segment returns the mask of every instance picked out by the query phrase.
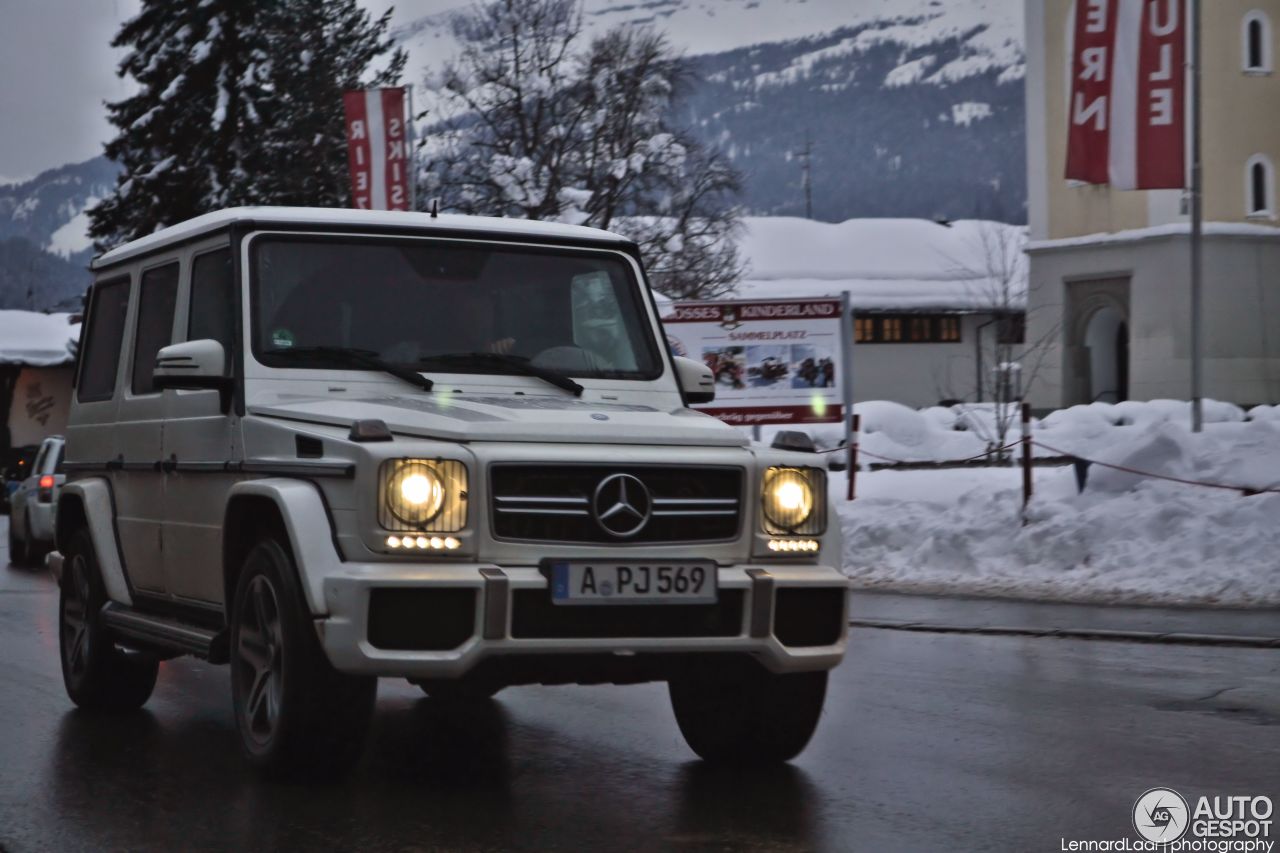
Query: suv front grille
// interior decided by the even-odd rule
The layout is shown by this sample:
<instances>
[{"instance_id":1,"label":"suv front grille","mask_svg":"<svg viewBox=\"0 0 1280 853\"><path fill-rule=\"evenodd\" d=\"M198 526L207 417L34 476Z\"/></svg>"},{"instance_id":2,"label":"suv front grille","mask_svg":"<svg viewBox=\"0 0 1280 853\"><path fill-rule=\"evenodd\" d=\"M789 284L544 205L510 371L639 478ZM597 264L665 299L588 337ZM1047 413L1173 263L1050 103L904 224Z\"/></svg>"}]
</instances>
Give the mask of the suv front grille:
<instances>
[{"instance_id":1,"label":"suv front grille","mask_svg":"<svg viewBox=\"0 0 1280 853\"><path fill-rule=\"evenodd\" d=\"M524 464L498 464L490 467L493 533L497 538L510 540L626 544L643 544L725 541L734 538L739 531L743 469L725 466L566 465Z\"/></svg>"}]
</instances>

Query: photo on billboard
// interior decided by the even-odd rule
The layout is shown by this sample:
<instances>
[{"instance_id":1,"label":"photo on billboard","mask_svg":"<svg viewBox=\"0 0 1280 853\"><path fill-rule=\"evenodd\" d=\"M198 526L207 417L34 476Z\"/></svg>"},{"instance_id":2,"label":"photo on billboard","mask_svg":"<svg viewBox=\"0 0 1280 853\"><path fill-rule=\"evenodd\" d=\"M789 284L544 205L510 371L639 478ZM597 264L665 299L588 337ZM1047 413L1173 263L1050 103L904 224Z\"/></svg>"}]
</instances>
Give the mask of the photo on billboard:
<instances>
[{"instance_id":1,"label":"photo on billboard","mask_svg":"<svg viewBox=\"0 0 1280 853\"><path fill-rule=\"evenodd\" d=\"M744 347L732 346L723 347L703 347L702 352L703 362L712 372L717 386L736 390L740 390L746 387L746 353Z\"/></svg>"},{"instance_id":2,"label":"photo on billboard","mask_svg":"<svg viewBox=\"0 0 1280 853\"><path fill-rule=\"evenodd\" d=\"M761 345L746 347L746 358L748 382L751 388L761 388L782 387L790 373L790 347L783 345Z\"/></svg>"},{"instance_id":3,"label":"photo on billboard","mask_svg":"<svg viewBox=\"0 0 1280 853\"><path fill-rule=\"evenodd\" d=\"M831 388L837 387L837 359L831 347L802 344L790 346L791 378L791 387L795 389Z\"/></svg>"}]
</instances>

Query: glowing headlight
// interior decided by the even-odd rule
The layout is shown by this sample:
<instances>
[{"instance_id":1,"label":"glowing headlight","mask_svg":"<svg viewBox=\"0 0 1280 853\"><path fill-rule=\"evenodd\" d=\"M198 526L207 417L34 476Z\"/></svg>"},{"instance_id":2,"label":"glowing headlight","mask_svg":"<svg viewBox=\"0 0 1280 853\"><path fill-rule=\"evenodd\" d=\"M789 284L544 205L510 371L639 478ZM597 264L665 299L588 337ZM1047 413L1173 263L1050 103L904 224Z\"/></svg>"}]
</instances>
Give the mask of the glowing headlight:
<instances>
[{"instance_id":1,"label":"glowing headlight","mask_svg":"<svg viewBox=\"0 0 1280 853\"><path fill-rule=\"evenodd\" d=\"M458 461L421 459L398 459L383 463L380 476L379 521L384 528L415 533L414 545L425 548L430 545L429 537L418 542L418 533L454 532L462 529L466 522L467 478L465 467ZM407 537L401 547L413 547Z\"/></svg>"},{"instance_id":2,"label":"glowing headlight","mask_svg":"<svg viewBox=\"0 0 1280 853\"><path fill-rule=\"evenodd\" d=\"M763 482L761 499L766 531L775 534L799 534L813 535L820 534L825 529L825 497L823 493L824 479L822 473L816 469L807 468L772 467L766 471Z\"/></svg>"}]
</instances>

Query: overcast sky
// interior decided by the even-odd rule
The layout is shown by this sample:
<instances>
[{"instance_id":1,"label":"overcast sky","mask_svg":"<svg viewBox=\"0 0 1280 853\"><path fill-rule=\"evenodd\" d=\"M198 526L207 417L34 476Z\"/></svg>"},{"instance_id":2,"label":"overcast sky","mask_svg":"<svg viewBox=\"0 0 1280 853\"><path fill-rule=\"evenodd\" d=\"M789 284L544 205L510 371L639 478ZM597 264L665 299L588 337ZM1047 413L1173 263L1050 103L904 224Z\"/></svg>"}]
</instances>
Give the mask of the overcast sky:
<instances>
[{"instance_id":1,"label":"overcast sky","mask_svg":"<svg viewBox=\"0 0 1280 853\"><path fill-rule=\"evenodd\" d=\"M109 46L121 23L136 13L140 0L0 0L0 153L0 184L31 177L46 169L91 158L101 153L103 143L113 135L102 103L128 95L129 85L114 74L120 54ZM394 3L398 22L460 5L460 0L403 0ZM393 5L393 0L367 0L365 5L377 14Z\"/></svg>"}]
</instances>

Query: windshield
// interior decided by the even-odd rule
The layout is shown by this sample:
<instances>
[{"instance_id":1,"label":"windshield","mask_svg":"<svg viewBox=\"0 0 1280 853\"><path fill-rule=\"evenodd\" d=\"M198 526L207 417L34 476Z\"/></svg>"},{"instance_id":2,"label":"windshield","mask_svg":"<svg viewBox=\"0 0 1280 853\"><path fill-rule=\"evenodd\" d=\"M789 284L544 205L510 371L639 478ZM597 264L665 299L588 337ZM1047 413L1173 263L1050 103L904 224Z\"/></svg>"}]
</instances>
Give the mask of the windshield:
<instances>
[{"instance_id":1,"label":"windshield","mask_svg":"<svg viewBox=\"0 0 1280 853\"><path fill-rule=\"evenodd\" d=\"M394 364L437 373L527 374L530 367L582 378L653 379L661 374L661 362L630 265L615 253L515 247L445 241L342 238L270 237L254 242L252 290L254 355L266 366L352 369L351 359L324 357L323 348L357 350ZM288 350L310 350L306 359L288 357ZM498 354L504 358L458 357L477 354Z\"/></svg>"}]
</instances>

